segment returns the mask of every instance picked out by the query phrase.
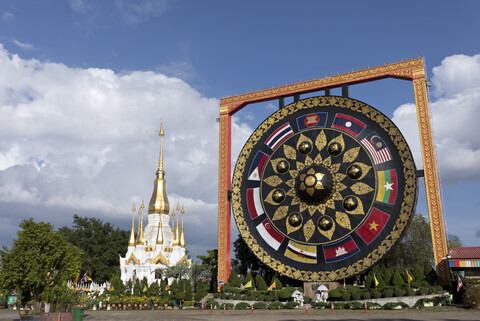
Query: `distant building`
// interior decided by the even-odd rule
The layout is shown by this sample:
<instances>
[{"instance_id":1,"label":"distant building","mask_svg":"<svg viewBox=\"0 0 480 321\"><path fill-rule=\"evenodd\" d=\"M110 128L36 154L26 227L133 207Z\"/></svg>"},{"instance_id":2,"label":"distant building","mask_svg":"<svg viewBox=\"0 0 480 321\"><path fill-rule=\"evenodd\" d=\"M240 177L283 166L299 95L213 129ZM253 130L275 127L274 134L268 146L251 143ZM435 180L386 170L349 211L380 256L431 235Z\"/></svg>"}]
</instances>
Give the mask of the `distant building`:
<instances>
[{"instance_id":1,"label":"distant building","mask_svg":"<svg viewBox=\"0 0 480 321\"><path fill-rule=\"evenodd\" d=\"M169 266L173 266L179 263L190 265L192 261L187 258L186 254L183 221L184 209L177 204L176 211L172 208L172 217L169 216L170 208L166 190L165 172L163 166L163 140L164 132L162 123L160 131L161 140L159 161L152 196L148 208L147 224L145 228L143 226L143 213L144 205L143 200L138 212L139 216L139 221L136 233L135 230L135 215L136 209L134 204L132 210L132 223L128 249L124 257L120 257L121 280L124 282L140 280L146 277L149 284L166 277L162 273L165 268ZM179 217L182 213L181 226L179 223Z\"/></svg>"}]
</instances>

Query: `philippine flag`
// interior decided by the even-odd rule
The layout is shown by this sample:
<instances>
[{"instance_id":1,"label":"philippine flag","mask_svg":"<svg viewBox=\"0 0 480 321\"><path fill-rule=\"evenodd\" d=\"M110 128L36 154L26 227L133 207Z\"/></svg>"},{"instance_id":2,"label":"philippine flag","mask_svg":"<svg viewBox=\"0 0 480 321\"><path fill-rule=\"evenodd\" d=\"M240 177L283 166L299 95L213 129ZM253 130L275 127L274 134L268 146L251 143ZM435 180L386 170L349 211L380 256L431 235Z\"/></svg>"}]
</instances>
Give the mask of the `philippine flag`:
<instances>
[{"instance_id":1,"label":"philippine flag","mask_svg":"<svg viewBox=\"0 0 480 321\"><path fill-rule=\"evenodd\" d=\"M264 213L264 211L261 203L260 192L260 188L250 188L252 189L247 189L247 205L250 215L251 218L254 219L260 215Z\"/></svg>"},{"instance_id":2,"label":"philippine flag","mask_svg":"<svg viewBox=\"0 0 480 321\"><path fill-rule=\"evenodd\" d=\"M360 251L354 240L349 235L348 237L338 242L322 246L326 263L330 263L337 262L343 260L352 256Z\"/></svg>"},{"instance_id":3,"label":"philippine flag","mask_svg":"<svg viewBox=\"0 0 480 321\"><path fill-rule=\"evenodd\" d=\"M331 127L335 128L340 129L356 137L361 133L366 126L367 125L357 119L348 115L337 113L334 119Z\"/></svg>"},{"instance_id":4,"label":"philippine flag","mask_svg":"<svg viewBox=\"0 0 480 321\"><path fill-rule=\"evenodd\" d=\"M386 162L392 159L391 154L387 146L382 138L378 136L376 132L372 131L368 136L364 138L361 142L369 151L373 159L375 164L378 164Z\"/></svg>"},{"instance_id":5,"label":"philippine flag","mask_svg":"<svg viewBox=\"0 0 480 321\"><path fill-rule=\"evenodd\" d=\"M293 135L293 131L289 123L287 122L270 135L268 139L264 143L273 150L275 150L281 143L282 142L290 136Z\"/></svg>"},{"instance_id":6,"label":"philippine flag","mask_svg":"<svg viewBox=\"0 0 480 321\"><path fill-rule=\"evenodd\" d=\"M265 220L256 227L259 233L268 245L269 244L273 249L277 250L280 246L284 239L284 237L278 232L275 229L270 223L267 218Z\"/></svg>"},{"instance_id":7,"label":"philippine flag","mask_svg":"<svg viewBox=\"0 0 480 321\"><path fill-rule=\"evenodd\" d=\"M260 181L261 174L264 166L269 156L261 151L257 151L257 153L250 167L248 179L251 180L256 181Z\"/></svg>"}]
</instances>

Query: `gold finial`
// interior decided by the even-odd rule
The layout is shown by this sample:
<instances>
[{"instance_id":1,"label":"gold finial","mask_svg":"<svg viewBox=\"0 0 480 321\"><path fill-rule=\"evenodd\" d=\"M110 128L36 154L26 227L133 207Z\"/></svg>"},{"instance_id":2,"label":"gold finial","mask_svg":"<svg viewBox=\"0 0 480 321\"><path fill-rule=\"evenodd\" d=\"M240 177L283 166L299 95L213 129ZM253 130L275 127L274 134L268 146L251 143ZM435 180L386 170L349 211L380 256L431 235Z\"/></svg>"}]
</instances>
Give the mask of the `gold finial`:
<instances>
[{"instance_id":1,"label":"gold finial","mask_svg":"<svg viewBox=\"0 0 480 321\"><path fill-rule=\"evenodd\" d=\"M159 225L157 239L157 244L163 244L163 234L162 221L160 218Z\"/></svg>"},{"instance_id":2,"label":"gold finial","mask_svg":"<svg viewBox=\"0 0 480 321\"><path fill-rule=\"evenodd\" d=\"M131 231L130 235L129 246L135 246L135 234L134 217L136 209L135 207L135 203L134 202L132 209L132 220Z\"/></svg>"},{"instance_id":3,"label":"gold finial","mask_svg":"<svg viewBox=\"0 0 480 321\"><path fill-rule=\"evenodd\" d=\"M177 203L177 208L176 206L177 212L180 210L179 201Z\"/></svg>"},{"instance_id":4,"label":"gold finial","mask_svg":"<svg viewBox=\"0 0 480 321\"><path fill-rule=\"evenodd\" d=\"M139 225L137 233L137 238L136 243L139 244L144 245L145 243L144 235L143 230L143 214L142 205L139 209L138 213L139 215Z\"/></svg>"},{"instance_id":5,"label":"gold finial","mask_svg":"<svg viewBox=\"0 0 480 321\"><path fill-rule=\"evenodd\" d=\"M184 212L183 203L182 205L182 211L181 209L182 216L182 220L180 236L180 246L183 248L185 248L185 242L184 233L183 218Z\"/></svg>"},{"instance_id":6,"label":"gold finial","mask_svg":"<svg viewBox=\"0 0 480 321\"><path fill-rule=\"evenodd\" d=\"M175 236L176 244L174 245L178 245L180 244L179 229L179 215L177 215L177 219L175 231Z\"/></svg>"},{"instance_id":7,"label":"gold finial","mask_svg":"<svg viewBox=\"0 0 480 321\"><path fill-rule=\"evenodd\" d=\"M172 225L171 229L172 233L174 233L174 229L175 221L174 216L175 218L175 211L176 210L172 209Z\"/></svg>"},{"instance_id":8,"label":"gold finial","mask_svg":"<svg viewBox=\"0 0 480 321\"><path fill-rule=\"evenodd\" d=\"M144 200L142 200L141 208L143 211L144 206L145 208L144 204Z\"/></svg>"},{"instance_id":9,"label":"gold finial","mask_svg":"<svg viewBox=\"0 0 480 321\"><path fill-rule=\"evenodd\" d=\"M159 159L158 168L156 172L156 178L154 182L154 188L150 202L148 210L148 214L163 214L168 215L169 211L169 204L167 195L166 190L166 182L164 178L165 175L163 161L163 137L165 134L163 128L163 122L161 122L161 126L159 134L161 138L160 154Z\"/></svg>"}]
</instances>

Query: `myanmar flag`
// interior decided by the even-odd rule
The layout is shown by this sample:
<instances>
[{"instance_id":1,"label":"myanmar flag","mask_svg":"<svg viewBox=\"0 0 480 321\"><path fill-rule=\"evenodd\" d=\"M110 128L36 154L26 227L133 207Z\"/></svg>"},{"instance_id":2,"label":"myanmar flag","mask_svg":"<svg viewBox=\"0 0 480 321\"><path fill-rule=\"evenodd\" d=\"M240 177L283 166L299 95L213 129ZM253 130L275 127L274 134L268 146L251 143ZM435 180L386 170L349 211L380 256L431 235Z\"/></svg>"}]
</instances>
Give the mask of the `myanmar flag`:
<instances>
[{"instance_id":1,"label":"myanmar flag","mask_svg":"<svg viewBox=\"0 0 480 321\"><path fill-rule=\"evenodd\" d=\"M378 193L376 199L376 201L394 205L395 201L397 192L397 177L395 169L390 169L392 170L377 171L378 184Z\"/></svg>"}]
</instances>

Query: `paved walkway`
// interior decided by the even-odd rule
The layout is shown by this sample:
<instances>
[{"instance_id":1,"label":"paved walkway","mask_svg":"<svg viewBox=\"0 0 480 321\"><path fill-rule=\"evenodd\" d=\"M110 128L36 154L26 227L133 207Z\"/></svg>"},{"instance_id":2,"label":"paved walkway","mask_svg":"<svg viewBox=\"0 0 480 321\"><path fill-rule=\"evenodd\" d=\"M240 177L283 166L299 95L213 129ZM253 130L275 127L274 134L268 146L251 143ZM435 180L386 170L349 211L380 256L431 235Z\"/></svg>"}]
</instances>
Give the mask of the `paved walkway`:
<instances>
[{"instance_id":1,"label":"paved walkway","mask_svg":"<svg viewBox=\"0 0 480 321\"><path fill-rule=\"evenodd\" d=\"M449 308L443 309L439 308L434 310L425 309L421 310L379 311L370 311L366 313L364 311L338 310L333 314L330 310L308 310L308 315L304 309L290 310L258 310L252 315L250 310L239 311L237 310L227 310L225 314L222 310L216 310L212 313L208 310L174 310L142 311L85 311L84 316L84 321L97 320L132 321L137 320L145 321L156 320L186 321L191 320L247 320L272 321L281 320L285 321L306 320L342 320L346 321L361 320L383 320L406 321L445 321L468 320L480 320L480 310L468 310ZM3 310L0 313L0 320L20 320L17 311Z\"/></svg>"}]
</instances>

